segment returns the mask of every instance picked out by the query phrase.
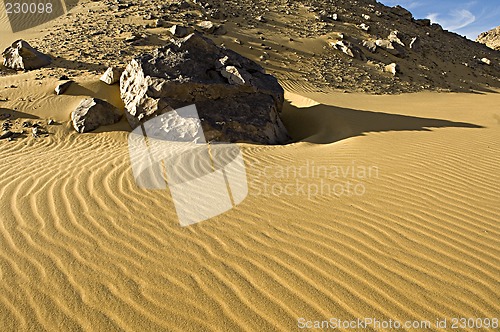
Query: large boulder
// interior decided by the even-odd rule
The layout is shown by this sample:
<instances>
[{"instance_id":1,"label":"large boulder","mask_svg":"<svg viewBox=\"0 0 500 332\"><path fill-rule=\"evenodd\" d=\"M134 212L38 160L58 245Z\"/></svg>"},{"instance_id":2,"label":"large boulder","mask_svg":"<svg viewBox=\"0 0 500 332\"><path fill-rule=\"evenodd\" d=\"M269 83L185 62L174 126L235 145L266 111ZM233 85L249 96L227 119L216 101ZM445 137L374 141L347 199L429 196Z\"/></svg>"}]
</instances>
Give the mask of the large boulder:
<instances>
[{"instance_id":1,"label":"large boulder","mask_svg":"<svg viewBox=\"0 0 500 332\"><path fill-rule=\"evenodd\" d=\"M500 26L489 31L481 33L477 38L476 41L484 44L491 48L496 50L500 50Z\"/></svg>"},{"instance_id":2,"label":"large boulder","mask_svg":"<svg viewBox=\"0 0 500 332\"><path fill-rule=\"evenodd\" d=\"M29 45L26 41L22 40L17 40L9 47L2 53L4 59L2 64L6 67L16 70L29 70L38 69L47 65L51 63L51 59L49 56L38 51Z\"/></svg>"},{"instance_id":3,"label":"large boulder","mask_svg":"<svg viewBox=\"0 0 500 332\"><path fill-rule=\"evenodd\" d=\"M199 114L206 139L210 141L234 142L243 141L267 144L278 144L287 142L289 138L279 116L284 102L284 90L273 76L266 74L263 68L254 62L230 50L218 47L210 40L196 32L182 39L174 39L167 45L151 54L145 54L134 59L129 63L121 77L120 85L121 95L124 102L127 119L133 128L157 116L182 107L195 104Z\"/></svg>"},{"instance_id":4,"label":"large boulder","mask_svg":"<svg viewBox=\"0 0 500 332\"><path fill-rule=\"evenodd\" d=\"M122 115L117 108L105 101L97 98L87 98L83 100L71 114L71 118L73 123L73 126L77 132L82 133L93 131L101 126L115 124L121 119Z\"/></svg>"}]
</instances>

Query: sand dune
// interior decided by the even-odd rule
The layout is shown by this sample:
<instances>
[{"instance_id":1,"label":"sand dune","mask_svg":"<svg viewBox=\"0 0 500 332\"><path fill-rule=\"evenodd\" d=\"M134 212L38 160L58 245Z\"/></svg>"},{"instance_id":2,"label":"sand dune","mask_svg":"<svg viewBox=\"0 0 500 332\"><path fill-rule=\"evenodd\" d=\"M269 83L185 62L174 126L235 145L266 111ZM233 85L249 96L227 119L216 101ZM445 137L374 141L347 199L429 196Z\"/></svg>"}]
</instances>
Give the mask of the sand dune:
<instances>
[{"instance_id":1,"label":"sand dune","mask_svg":"<svg viewBox=\"0 0 500 332\"><path fill-rule=\"evenodd\" d=\"M288 92L284 121L298 142L280 147L241 145L247 165L250 194L241 205L225 214L192 227L180 228L169 192L139 190L135 184L128 155L127 132L121 123L111 128L115 131L80 135L73 133L64 119L86 91L107 94L97 81L85 80L69 90L68 95L55 99L49 88L38 89L33 114L41 118L52 116L62 121L47 139L0 143L1 232L0 263L1 294L0 317L4 331L35 330L193 330L293 331L299 318L316 319L370 317L404 320L433 320L437 317L499 317L499 194L500 170L498 94L424 94L389 96ZM364 186L364 195L341 195L336 192L292 191L280 194L278 189L297 182L330 188L348 181ZM321 166L345 169L346 177L324 176ZM24 74L15 77L27 92L32 80L22 83ZM358 170L372 167L372 176L360 177ZM309 174L294 175L293 170L309 168ZM18 89L11 89L10 100L18 98ZM0 86L6 85L7 78L0 78ZM274 188L265 194L265 184ZM356 176L348 172L356 166Z\"/></svg>"}]
</instances>

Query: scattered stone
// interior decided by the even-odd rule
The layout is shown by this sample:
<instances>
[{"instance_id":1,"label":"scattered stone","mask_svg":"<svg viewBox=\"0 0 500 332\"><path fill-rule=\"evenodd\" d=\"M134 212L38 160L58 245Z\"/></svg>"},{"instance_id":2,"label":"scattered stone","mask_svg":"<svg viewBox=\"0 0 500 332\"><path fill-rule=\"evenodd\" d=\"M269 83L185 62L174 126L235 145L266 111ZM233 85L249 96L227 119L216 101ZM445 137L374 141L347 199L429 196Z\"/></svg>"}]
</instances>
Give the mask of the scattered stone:
<instances>
[{"instance_id":1,"label":"scattered stone","mask_svg":"<svg viewBox=\"0 0 500 332\"><path fill-rule=\"evenodd\" d=\"M166 25L166 21L162 19L157 19L155 22L155 27L159 28L167 26Z\"/></svg>"},{"instance_id":2,"label":"scattered stone","mask_svg":"<svg viewBox=\"0 0 500 332\"><path fill-rule=\"evenodd\" d=\"M365 14L363 14L362 17L366 20L370 20L371 18L369 15Z\"/></svg>"},{"instance_id":3,"label":"scattered stone","mask_svg":"<svg viewBox=\"0 0 500 332\"><path fill-rule=\"evenodd\" d=\"M263 23L267 23L267 19L263 16L258 16L257 15L256 20Z\"/></svg>"},{"instance_id":4,"label":"scattered stone","mask_svg":"<svg viewBox=\"0 0 500 332\"><path fill-rule=\"evenodd\" d=\"M105 101L97 98L87 98L83 100L71 114L71 119L75 130L80 133L90 132L102 126L115 124L120 120L122 116L117 108Z\"/></svg>"},{"instance_id":5,"label":"scattered stone","mask_svg":"<svg viewBox=\"0 0 500 332\"><path fill-rule=\"evenodd\" d=\"M262 55L259 57L261 61L265 61L270 59L270 55L266 52L264 52L263 55Z\"/></svg>"},{"instance_id":6,"label":"scattered stone","mask_svg":"<svg viewBox=\"0 0 500 332\"><path fill-rule=\"evenodd\" d=\"M188 35L188 29L185 27L178 25L173 25L169 30L170 33L175 37L182 38Z\"/></svg>"},{"instance_id":7,"label":"scattered stone","mask_svg":"<svg viewBox=\"0 0 500 332\"><path fill-rule=\"evenodd\" d=\"M3 65L8 68L16 70L29 70L38 69L45 66L49 65L52 61L49 56L38 51L29 45L26 41L22 40L17 40L9 47L5 50L2 54L4 58Z\"/></svg>"},{"instance_id":8,"label":"scattered stone","mask_svg":"<svg viewBox=\"0 0 500 332\"><path fill-rule=\"evenodd\" d=\"M362 46L364 47L372 53L375 53L377 49L377 45L374 41L368 40L362 42Z\"/></svg>"},{"instance_id":9,"label":"scattered stone","mask_svg":"<svg viewBox=\"0 0 500 332\"><path fill-rule=\"evenodd\" d=\"M322 22L335 21L339 20L338 19L338 14L334 13L335 14L329 14L326 10L322 10L316 15L316 19Z\"/></svg>"},{"instance_id":10,"label":"scattered stone","mask_svg":"<svg viewBox=\"0 0 500 332\"><path fill-rule=\"evenodd\" d=\"M54 125L55 123L56 122L52 119L49 119L47 122L48 125Z\"/></svg>"},{"instance_id":11,"label":"scattered stone","mask_svg":"<svg viewBox=\"0 0 500 332\"><path fill-rule=\"evenodd\" d=\"M266 74L263 68L254 62L230 50L218 47L214 42L198 33L194 33L181 40L175 40L151 54L145 54L132 60L126 68L120 83L121 96L125 104L126 115L132 129L154 117L191 104L196 105L207 141L219 141L226 142L247 141L268 144L286 143L289 138L279 116L284 100L284 91L275 78Z\"/></svg>"},{"instance_id":12,"label":"scattered stone","mask_svg":"<svg viewBox=\"0 0 500 332\"><path fill-rule=\"evenodd\" d=\"M401 35L399 31L391 31L387 39L391 42L394 43L396 43L404 47L405 47L405 44L400 40Z\"/></svg>"},{"instance_id":13,"label":"scattered stone","mask_svg":"<svg viewBox=\"0 0 500 332\"><path fill-rule=\"evenodd\" d=\"M369 26L364 23L362 23L359 27L363 30L367 32L370 30L370 26Z\"/></svg>"},{"instance_id":14,"label":"scattered stone","mask_svg":"<svg viewBox=\"0 0 500 332\"><path fill-rule=\"evenodd\" d=\"M33 128L32 126L32 135L34 138L38 138L40 133L40 130L38 126L34 126Z\"/></svg>"},{"instance_id":15,"label":"scattered stone","mask_svg":"<svg viewBox=\"0 0 500 332\"><path fill-rule=\"evenodd\" d=\"M74 82L71 80L64 82L57 85L55 89L55 94L58 95L64 94L72 84Z\"/></svg>"},{"instance_id":16,"label":"scattered stone","mask_svg":"<svg viewBox=\"0 0 500 332\"><path fill-rule=\"evenodd\" d=\"M385 72L391 73L394 77L399 71L399 67L396 63L392 63L390 64L385 66L384 68Z\"/></svg>"},{"instance_id":17,"label":"scattered stone","mask_svg":"<svg viewBox=\"0 0 500 332\"><path fill-rule=\"evenodd\" d=\"M393 43L387 40L376 40L375 42L377 46L382 48L389 53L395 56L401 57L405 57L406 56L406 52L404 48L400 45L396 43Z\"/></svg>"},{"instance_id":18,"label":"scattered stone","mask_svg":"<svg viewBox=\"0 0 500 332\"><path fill-rule=\"evenodd\" d=\"M121 74L124 71L115 67L109 67L106 71L101 77L100 80L105 83L109 85L112 85L118 82L119 82Z\"/></svg>"},{"instance_id":19,"label":"scattered stone","mask_svg":"<svg viewBox=\"0 0 500 332\"><path fill-rule=\"evenodd\" d=\"M353 44L347 41L343 40L340 40L335 43L332 46L336 49L341 51L345 54L352 58L358 59L364 61L366 60L366 57L360 48Z\"/></svg>"}]
</instances>

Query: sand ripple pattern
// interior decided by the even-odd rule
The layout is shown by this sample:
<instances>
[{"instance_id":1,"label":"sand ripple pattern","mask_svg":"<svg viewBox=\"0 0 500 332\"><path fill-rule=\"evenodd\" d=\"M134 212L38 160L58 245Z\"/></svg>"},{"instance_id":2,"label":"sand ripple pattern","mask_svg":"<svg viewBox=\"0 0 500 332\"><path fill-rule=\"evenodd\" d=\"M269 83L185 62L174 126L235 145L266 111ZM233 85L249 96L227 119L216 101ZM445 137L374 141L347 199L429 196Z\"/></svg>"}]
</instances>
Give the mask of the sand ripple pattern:
<instances>
[{"instance_id":1,"label":"sand ripple pattern","mask_svg":"<svg viewBox=\"0 0 500 332\"><path fill-rule=\"evenodd\" d=\"M285 147L241 146L248 168L250 195L241 205L221 216L188 228L179 227L169 192L139 190L133 181L125 132L51 138L47 140L1 144L0 149L0 281L0 323L3 331L295 331L298 317L313 319L372 317L397 320L433 320L437 317L498 317L500 313L500 204L500 148L496 129L441 128L432 132L410 131L369 133L364 136L328 144L296 143ZM308 160L324 166L375 165L381 170L378 177L363 180L368 191L361 197L323 195L310 200L302 195L257 195L256 188L264 183L285 184L296 179L280 177L267 171L290 165L304 166ZM332 184L339 179L325 179Z\"/></svg>"}]
</instances>

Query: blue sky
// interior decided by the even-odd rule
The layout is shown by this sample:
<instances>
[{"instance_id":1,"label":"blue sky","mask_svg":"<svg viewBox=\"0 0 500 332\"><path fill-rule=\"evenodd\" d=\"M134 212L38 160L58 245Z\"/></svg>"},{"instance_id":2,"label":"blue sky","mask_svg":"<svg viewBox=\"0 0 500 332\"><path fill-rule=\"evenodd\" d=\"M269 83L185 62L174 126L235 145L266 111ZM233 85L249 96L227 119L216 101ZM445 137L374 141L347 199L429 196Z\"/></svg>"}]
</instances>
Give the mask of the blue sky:
<instances>
[{"instance_id":1,"label":"blue sky","mask_svg":"<svg viewBox=\"0 0 500 332\"><path fill-rule=\"evenodd\" d=\"M378 0L388 6L400 5L412 12L415 18L429 18L435 23L439 23L446 29L468 37L470 39L475 40L478 34L500 25L500 0Z\"/></svg>"}]
</instances>

